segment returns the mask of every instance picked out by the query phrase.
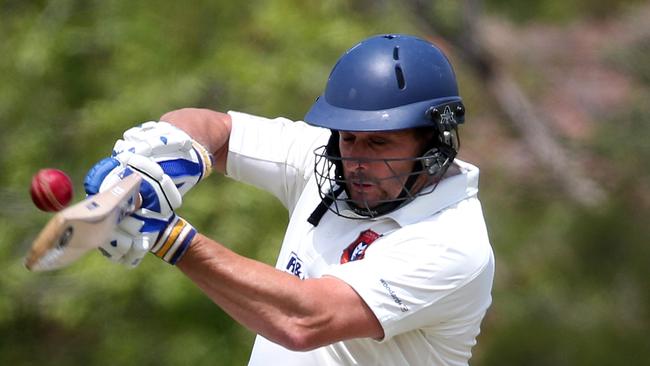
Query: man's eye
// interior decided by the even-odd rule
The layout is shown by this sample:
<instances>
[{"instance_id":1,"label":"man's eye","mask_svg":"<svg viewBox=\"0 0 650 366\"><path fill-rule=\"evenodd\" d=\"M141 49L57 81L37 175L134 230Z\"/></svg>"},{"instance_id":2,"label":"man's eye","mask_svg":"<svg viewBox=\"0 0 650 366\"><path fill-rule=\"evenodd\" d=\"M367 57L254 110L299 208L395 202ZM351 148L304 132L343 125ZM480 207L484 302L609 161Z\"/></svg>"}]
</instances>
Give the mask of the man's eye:
<instances>
[{"instance_id":1,"label":"man's eye","mask_svg":"<svg viewBox=\"0 0 650 366\"><path fill-rule=\"evenodd\" d=\"M376 145L383 145L387 143L388 142L384 139L376 138L378 139L371 139L371 142Z\"/></svg>"}]
</instances>

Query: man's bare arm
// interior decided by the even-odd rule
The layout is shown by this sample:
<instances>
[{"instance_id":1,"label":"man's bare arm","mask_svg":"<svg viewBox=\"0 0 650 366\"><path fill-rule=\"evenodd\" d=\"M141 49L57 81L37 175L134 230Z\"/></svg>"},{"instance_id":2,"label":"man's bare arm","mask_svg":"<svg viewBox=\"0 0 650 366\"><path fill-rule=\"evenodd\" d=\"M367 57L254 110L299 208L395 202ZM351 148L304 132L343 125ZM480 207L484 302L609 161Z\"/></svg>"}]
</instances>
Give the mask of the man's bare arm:
<instances>
[{"instance_id":1,"label":"man's bare arm","mask_svg":"<svg viewBox=\"0 0 650 366\"><path fill-rule=\"evenodd\" d=\"M204 236L198 234L190 248L177 266L217 304L233 318L251 330L289 349L304 351L347 339L365 337L380 339L384 337L383 329L373 313L357 293L348 285L339 279L332 277L302 280L288 273L280 271L268 265L241 256Z\"/></svg>"},{"instance_id":2,"label":"man's bare arm","mask_svg":"<svg viewBox=\"0 0 650 366\"><path fill-rule=\"evenodd\" d=\"M344 282L332 277L303 280L265 264L241 256L206 237L199 234L177 266L219 306L236 320L251 330L290 349L299 350L311 349L345 339L362 337L383 338L383 330L375 316L358 294ZM186 108L166 113L160 118L182 129L214 154L216 170L225 173L230 132L232 123L229 115L205 109Z\"/></svg>"}]
</instances>

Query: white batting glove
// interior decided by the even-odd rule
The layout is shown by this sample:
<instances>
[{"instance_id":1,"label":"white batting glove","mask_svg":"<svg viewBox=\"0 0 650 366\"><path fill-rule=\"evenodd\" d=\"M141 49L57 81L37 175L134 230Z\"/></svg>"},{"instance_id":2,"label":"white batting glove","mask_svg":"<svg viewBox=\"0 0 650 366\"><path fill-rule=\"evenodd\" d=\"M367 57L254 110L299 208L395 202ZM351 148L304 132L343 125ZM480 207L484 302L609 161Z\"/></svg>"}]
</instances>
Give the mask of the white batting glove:
<instances>
[{"instance_id":1,"label":"white batting glove","mask_svg":"<svg viewBox=\"0 0 650 366\"><path fill-rule=\"evenodd\" d=\"M106 190L118 181L129 175L136 173L140 174L143 179L140 187L141 205L139 209L129 216L125 217L118 225L108 241L100 247L100 251L107 257L113 261L133 267L137 266L145 254L152 248L166 227L177 218L173 210L182 204L182 198L180 193L169 176L164 173L161 167L150 159L129 152L125 152L115 157L102 160L91 169L86 177L85 184L86 192L90 195Z\"/></svg>"},{"instance_id":2,"label":"white batting glove","mask_svg":"<svg viewBox=\"0 0 650 366\"><path fill-rule=\"evenodd\" d=\"M126 131L123 135L123 139L118 140L114 146L112 156L115 157L125 152L130 152L137 155L148 157L160 165L165 174L169 176L177 187L182 196L201 180L208 176L212 170L213 157L203 146L194 140L186 133L180 129L166 122L156 122L150 121Z\"/></svg>"},{"instance_id":3,"label":"white batting glove","mask_svg":"<svg viewBox=\"0 0 650 366\"><path fill-rule=\"evenodd\" d=\"M161 220L159 216L153 213L142 210L125 219L119 224L114 237L114 244L109 243L111 251L106 250L106 245L101 247L103 255L108 255L110 259L131 267L137 266L148 251L152 253L166 262L174 265L183 255L190 245L197 231L191 224L176 214L172 214L167 220Z\"/></svg>"},{"instance_id":4,"label":"white batting glove","mask_svg":"<svg viewBox=\"0 0 650 366\"><path fill-rule=\"evenodd\" d=\"M208 176L212 169L213 159L210 153L183 131L168 123L151 121L125 131L122 139L117 141L113 149L112 157L103 160L94 166L86 176L85 185L86 192L91 195L106 189L133 171L140 173L144 177L140 192L142 199L141 209L124 219L117 227L108 243L100 247L101 252L113 261L133 267L137 266L145 254L150 250L163 259L173 264L179 259L196 232L187 222L174 214L174 210L182 205L182 196L201 180ZM175 227L180 230L166 230Z\"/></svg>"}]
</instances>

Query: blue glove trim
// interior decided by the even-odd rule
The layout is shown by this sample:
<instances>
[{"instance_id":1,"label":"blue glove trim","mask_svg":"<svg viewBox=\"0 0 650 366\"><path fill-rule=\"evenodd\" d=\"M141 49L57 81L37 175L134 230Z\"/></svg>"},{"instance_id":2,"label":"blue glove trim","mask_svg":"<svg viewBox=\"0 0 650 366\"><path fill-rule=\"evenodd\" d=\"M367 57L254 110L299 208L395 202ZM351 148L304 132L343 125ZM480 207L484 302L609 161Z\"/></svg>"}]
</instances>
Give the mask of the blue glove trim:
<instances>
[{"instance_id":1,"label":"blue glove trim","mask_svg":"<svg viewBox=\"0 0 650 366\"><path fill-rule=\"evenodd\" d=\"M198 181L202 180L205 167L204 166L201 152L197 151L196 147L192 147L193 151L194 151L198 158L199 172L199 177ZM210 159L212 159L211 153L210 155Z\"/></svg>"},{"instance_id":2,"label":"blue glove trim","mask_svg":"<svg viewBox=\"0 0 650 366\"><path fill-rule=\"evenodd\" d=\"M145 208L152 211L159 212L161 211L160 201L159 203L158 197L154 188L150 182L146 180L142 180L140 188L140 192L142 199L142 203L141 208Z\"/></svg>"},{"instance_id":3,"label":"blue glove trim","mask_svg":"<svg viewBox=\"0 0 650 366\"><path fill-rule=\"evenodd\" d=\"M143 221L144 224L139 231L142 233L161 232L168 226L170 221L174 218L173 214L170 220L160 220L142 216L135 213L131 215L135 219Z\"/></svg>"},{"instance_id":4,"label":"blue glove trim","mask_svg":"<svg viewBox=\"0 0 650 366\"><path fill-rule=\"evenodd\" d=\"M176 178L186 176L199 176L203 173L203 169L200 163L196 163L183 159L177 159L175 160L170 160L162 161L158 163L162 168L165 173L172 178Z\"/></svg>"},{"instance_id":5,"label":"blue glove trim","mask_svg":"<svg viewBox=\"0 0 650 366\"><path fill-rule=\"evenodd\" d=\"M89 195L94 195L98 193L102 182L109 173L118 166L121 165L119 161L111 157L103 159L94 165L89 171L85 177L84 182L84 186L85 192Z\"/></svg>"},{"instance_id":6,"label":"blue glove trim","mask_svg":"<svg viewBox=\"0 0 650 366\"><path fill-rule=\"evenodd\" d=\"M120 179L123 179L133 174L133 170L128 167L125 167L123 171L119 173L119 175Z\"/></svg>"},{"instance_id":7,"label":"blue glove trim","mask_svg":"<svg viewBox=\"0 0 650 366\"><path fill-rule=\"evenodd\" d=\"M141 207L149 209L156 212L160 212L161 210L160 203L157 195L155 190L149 181L149 180L155 183L159 186L163 196L167 202L168 206L172 208L172 206L159 183L152 177L147 173L143 171L132 166L129 167L150 179L143 179L140 188L140 192L142 199L142 205Z\"/></svg>"}]
</instances>

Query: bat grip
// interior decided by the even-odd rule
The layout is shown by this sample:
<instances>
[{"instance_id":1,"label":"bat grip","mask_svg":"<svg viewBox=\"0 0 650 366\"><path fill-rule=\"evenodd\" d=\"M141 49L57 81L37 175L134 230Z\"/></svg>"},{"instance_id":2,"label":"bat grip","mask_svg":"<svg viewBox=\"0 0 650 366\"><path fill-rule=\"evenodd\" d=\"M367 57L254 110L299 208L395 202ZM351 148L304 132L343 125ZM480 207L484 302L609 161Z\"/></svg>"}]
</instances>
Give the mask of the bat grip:
<instances>
[{"instance_id":1,"label":"bat grip","mask_svg":"<svg viewBox=\"0 0 650 366\"><path fill-rule=\"evenodd\" d=\"M140 193L137 193L135 197L135 199L133 211L136 211L141 208L143 199Z\"/></svg>"}]
</instances>

